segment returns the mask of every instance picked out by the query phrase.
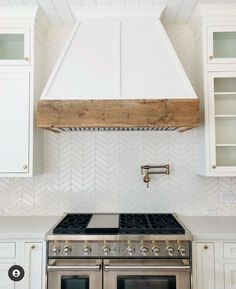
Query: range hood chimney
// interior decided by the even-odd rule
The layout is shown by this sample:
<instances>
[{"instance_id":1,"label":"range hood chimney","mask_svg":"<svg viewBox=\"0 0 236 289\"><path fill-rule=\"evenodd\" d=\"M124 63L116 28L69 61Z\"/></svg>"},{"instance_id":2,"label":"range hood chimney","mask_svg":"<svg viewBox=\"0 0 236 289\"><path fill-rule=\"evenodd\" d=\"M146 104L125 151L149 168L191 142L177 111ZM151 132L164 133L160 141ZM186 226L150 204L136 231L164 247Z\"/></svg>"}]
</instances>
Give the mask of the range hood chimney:
<instances>
[{"instance_id":1,"label":"range hood chimney","mask_svg":"<svg viewBox=\"0 0 236 289\"><path fill-rule=\"evenodd\" d=\"M143 8L133 9L97 9L82 8L74 9L78 21L52 73L44 90L38 105L37 126L43 128L55 131L66 130L96 129L135 130L145 129L164 130L186 129L199 126L199 101L161 23L160 16L165 6L159 6L148 10Z\"/></svg>"}]
</instances>

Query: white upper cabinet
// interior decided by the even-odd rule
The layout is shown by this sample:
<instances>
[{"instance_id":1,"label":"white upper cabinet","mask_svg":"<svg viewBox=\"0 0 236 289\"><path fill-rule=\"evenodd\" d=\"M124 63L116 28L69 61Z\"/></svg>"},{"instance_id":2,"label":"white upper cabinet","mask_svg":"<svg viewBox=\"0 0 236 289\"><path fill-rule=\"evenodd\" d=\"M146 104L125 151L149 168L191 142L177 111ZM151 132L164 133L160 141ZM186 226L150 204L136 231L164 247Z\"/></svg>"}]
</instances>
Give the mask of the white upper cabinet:
<instances>
[{"instance_id":1,"label":"white upper cabinet","mask_svg":"<svg viewBox=\"0 0 236 289\"><path fill-rule=\"evenodd\" d=\"M14 28L4 27L6 28L0 26L0 65L29 65L30 55L30 30L28 29L24 29Z\"/></svg>"},{"instance_id":2,"label":"white upper cabinet","mask_svg":"<svg viewBox=\"0 0 236 289\"><path fill-rule=\"evenodd\" d=\"M201 106L202 124L198 131L197 162L197 172L202 175L211 176L236 176L236 4L221 5L200 4L196 9L190 22L192 27L195 39L196 63L196 90L201 102Z\"/></svg>"},{"instance_id":3,"label":"white upper cabinet","mask_svg":"<svg viewBox=\"0 0 236 289\"><path fill-rule=\"evenodd\" d=\"M227 25L223 26L208 26L207 30L208 38L208 62L209 64L214 63L236 63L236 25L234 26Z\"/></svg>"},{"instance_id":4,"label":"white upper cabinet","mask_svg":"<svg viewBox=\"0 0 236 289\"><path fill-rule=\"evenodd\" d=\"M30 102L29 75L28 73L10 74L0 72L0 89L1 93L0 102L0 128L1 132L0 153L0 173L24 173L28 172L29 162L29 106Z\"/></svg>"},{"instance_id":5,"label":"white upper cabinet","mask_svg":"<svg viewBox=\"0 0 236 289\"><path fill-rule=\"evenodd\" d=\"M0 152L0 177L30 177L42 173L42 132L36 128L35 121L35 111L36 103L42 91L42 76L43 68L41 64L42 60L44 39L44 33L48 24L45 18L38 7L31 6L25 7L12 6L10 7L2 7L0 11L0 127L1 131Z\"/></svg>"},{"instance_id":6,"label":"white upper cabinet","mask_svg":"<svg viewBox=\"0 0 236 289\"><path fill-rule=\"evenodd\" d=\"M209 117L210 129L210 152L211 172L219 174L222 173L236 174L236 72L230 72L226 73L222 72L211 72L209 75Z\"/></svg>"}]
</instances>

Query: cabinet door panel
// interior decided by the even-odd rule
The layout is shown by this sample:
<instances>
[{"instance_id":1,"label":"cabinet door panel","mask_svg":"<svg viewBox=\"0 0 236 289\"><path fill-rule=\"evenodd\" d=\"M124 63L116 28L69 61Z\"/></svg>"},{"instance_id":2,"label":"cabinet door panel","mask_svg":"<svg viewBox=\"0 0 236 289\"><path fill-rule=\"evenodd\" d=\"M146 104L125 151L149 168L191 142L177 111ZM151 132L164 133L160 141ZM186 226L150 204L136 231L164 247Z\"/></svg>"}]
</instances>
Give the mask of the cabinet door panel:
<instances>
[{"instance_id":1,"label":"cabinet door panel","mask_svg":"<svg viewBox=\"0 0 236 289\"><path fill-rule=\"evenodd\" d=\"M232 175L232 176L236 174L236 134L235 130L236 122L236 112L235 108L236 104L236 72L212 72L208 74L209 76L209 80L208 84L209 92L208 98L209 114L209 162L210 160L209 167L210 171L213 175L222 176L226 174Z\"/></svg>"},{"instance_id":2,"label":"cabinet door panel","mask_svg":"<svg viewBox=\"0 0 236 289\"><path fill-rule=\"evenodd\" d=\"M24 289L43 289L42 285L43 263L43 243L38 242L30 243L26 242L28 243L25 243L25 270Z\"/></svg>"},{"instance_id":3,"label":"cabinet door panel","mask_svg":"<svg viewBox=\"0 0 236 289\"><path fill-rule=\"evenodd\" d=\"M0 73L0 129L1 133L0 150L0 174L9 173L23 173L28 172L29 148L29 107L30 103L29 96L29 73L14 74L16 75Z\"/></svg>"},{"instance_id":4,"label":"cabinet door panel","mask_svg":"<svg viewBox=\"0 0 236 289\"><path fill-rule=\"evenodd\" d=\"M8 276L8 271L10 267L14 265L15 264L5 263L0 263L0 289L14 289L15 287L15 282L11 281Z\"/></svg>"},{"instance_id":5,"label":"cabinet door panel","mask_svg":"<svg viewBox=\"0 0 236 289\"><path fill-rule=\"evenodd\" d=\"M208 29L208 62L209 64L214 63L222 63L224 64L231 63L229 64L236 63L236 26L209 26Z\"/></svg>"},{"instance_id":6,"label":"cabinet door panel","mask_svg":"<svg viewBox=\"0 0 236 289\"><path fill-rule=\"evenodd\" d=\"M224 267L225 286L225 289L236 289L236 264L225 264Z\"/></svg>"},{"instance_id":7,"label":"cabinet door panel","mask_svg":"<svg viewBox=\"0 0 236 289\"><path fill-rule=\"evenodd\" d=\"M6 27L6 28L1 27L0 30L0 65L29 65L30 63L30 30L25 28L10 28Z\"/></svg>"},{"instance_id":8,"label":"cabinet door panel","mask_svg":"<svg viewBox=\"0 0 236 289\"><path fill-rule=\"evenodd\" d=\"M196 246L196 284L195 288L198 289L214 289L215 287L215 278L214 273L215 269L214 252L214 244L212 243L197 243Z\"/></svg>"},{"instance_id":9,"label":"cabinet door panel","mask_svg":"<svg viewBox=\"0 0 236 289\"><path fill-rule=\"evenodd\" d=\"M224 254L224 258L231 259L236 259L236 243L224 243L223 246L224 250L223 248Z\"/></svg>"}]
</instances>

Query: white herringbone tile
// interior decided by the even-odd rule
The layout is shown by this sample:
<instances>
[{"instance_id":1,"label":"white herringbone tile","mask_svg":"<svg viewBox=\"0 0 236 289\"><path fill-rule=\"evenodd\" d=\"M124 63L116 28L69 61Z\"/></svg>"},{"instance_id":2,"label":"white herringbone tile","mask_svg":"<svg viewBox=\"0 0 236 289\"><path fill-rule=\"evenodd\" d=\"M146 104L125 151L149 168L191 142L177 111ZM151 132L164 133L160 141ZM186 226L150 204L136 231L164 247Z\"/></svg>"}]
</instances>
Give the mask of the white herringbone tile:
<instances>
[{"instance_id":1,"label":"white herringbone tile","mask_svg":"<svg viewBox=\"0 0 236 289\"><path fill-rule=\"evenodd\" d=\"M14 179L10 179L9 187L10 197L10 201L9 210L7 214L8 215L22 215L27 214L23 211L22 207L23 203L22 196L23 191L22 190L22 179L20 178L12 178ZM33 212L30 213L33 214Z\"/></svg>"},{"instance_id":2,"label":"white herringbone tile","mask_svg":"<svg viewBox=\"0 0 236 289\"><path fill-rule=\"evenodd\" d=\"M1 215L7 215L9 211L10 205L10 180L7 178L0 178L0 209Z\"/></svg>"}]
</instances>

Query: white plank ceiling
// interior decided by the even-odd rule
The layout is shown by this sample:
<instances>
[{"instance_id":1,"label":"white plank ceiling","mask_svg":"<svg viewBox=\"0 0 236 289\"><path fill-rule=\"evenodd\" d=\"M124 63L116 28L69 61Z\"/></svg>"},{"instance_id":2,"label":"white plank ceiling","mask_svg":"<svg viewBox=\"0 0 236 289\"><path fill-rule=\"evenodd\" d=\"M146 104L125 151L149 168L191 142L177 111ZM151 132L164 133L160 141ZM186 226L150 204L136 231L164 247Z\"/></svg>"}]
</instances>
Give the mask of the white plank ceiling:
<instances>
[{"instance_id":1,"label":"white plank ceiling","mask_svg":"<svg viewBox=\"0 0 236 289\"><path fill-rule=\"evenodd\" d=\"M235 3L236 5L236 0L0 0L0 10L1 6L12 5L40 5L43 10L52 24L72 25L75 21L70 6L84 6L97 7L101 6L112 7L143 7L147 6L151 7L155 5L162 4L166 4L166 9L164 13L163 22L166 24L186 24L188 20L191 15L194 8L198 3Z\"/></svg>"}]
</instances>

